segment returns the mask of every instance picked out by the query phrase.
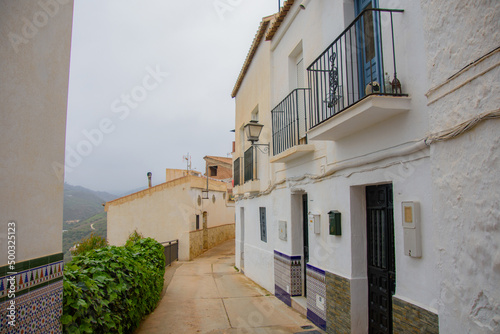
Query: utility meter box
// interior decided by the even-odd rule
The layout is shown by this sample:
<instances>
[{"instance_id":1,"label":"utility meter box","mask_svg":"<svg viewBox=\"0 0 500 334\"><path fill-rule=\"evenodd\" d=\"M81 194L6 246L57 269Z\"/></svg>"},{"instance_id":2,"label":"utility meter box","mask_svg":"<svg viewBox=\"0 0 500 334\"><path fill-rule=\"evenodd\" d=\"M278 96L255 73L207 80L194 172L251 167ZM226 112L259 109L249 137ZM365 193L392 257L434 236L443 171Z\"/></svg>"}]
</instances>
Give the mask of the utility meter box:
<instances>
[{"instance_id":1,"label":"utility meter box","mask_svg":"<svg viewBox=\"0 0 500 334\"><path fill-rule=\"evenodd\" d=\"M335 235L340 236L341 234L341 214L340 212L336 210L331 210L333 211L328 212L329 218L329 234L331 235Z\"/></svg>"},{"instance_id":2,"label":"utility meter box","mask_svg":"<svg viewBox=\"0 0 500 334\"><path fill-rule=\"evenodd\" d=\"M320 215L318 214L313 213L309 213L308 218L310 227L312 226L315 234L319 234L321 232L320 225Z\"/></svg>"},{"instance_id":3,"label":"utility meter box","mask_svg":"<svg viewBox=\"0 0 500 334\"><path fill-rule=\"evenodd\" d=\"M418 258L422 256L421 242L420 219L420 207L418 202L406 201L402 203L402 221L404 236L404 249L405 255Z\"/></svg>"}]
</instances>

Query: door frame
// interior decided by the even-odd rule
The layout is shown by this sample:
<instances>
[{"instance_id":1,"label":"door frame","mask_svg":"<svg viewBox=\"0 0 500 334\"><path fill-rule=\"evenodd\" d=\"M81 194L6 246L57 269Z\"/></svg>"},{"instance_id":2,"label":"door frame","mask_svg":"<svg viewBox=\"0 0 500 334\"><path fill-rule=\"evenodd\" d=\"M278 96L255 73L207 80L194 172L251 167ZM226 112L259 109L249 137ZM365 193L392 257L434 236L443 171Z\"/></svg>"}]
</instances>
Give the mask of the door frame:
<instances>
[{"instance_id":1,"label":"door frame","mask_svg":"<svg viewBox=\"0 0 500 334\"><path fill-rule=\"evenodd\" d=\"M302 296L307 297L307 264L309 261L309 242L308 219L308 193L303 193L301 197L302 205L302 260L303 258L302 265L302 292L303 290Z\"/></svg>"},{"instance_id":2,"label":"door frame","mask_svg":"<svg viewBox=\"0 0 500 334\"><path fill-rule=\"evenodd\" d=\"M392 333L393 325L392 297L395 292L395 277L396 273L395 250L394 199L393 183L387 183L365 187L366 199L366 239L367 246L366 250L367 266L368 298L368 333L380 333L381 320L377 323L379 326L372 331L372 326L370 312L372 305L372 300L378 304L372 307L376 312L384 308L383 302L379 300L373 300L372 296L377 294L376 297L385 296L387 321L387 333ZM385 231L383 224L379 225L380 229L375 225L379 239L372 235L371 241L370 236L374 230L370 230L369 222L371 209L381 214L374 219L385 222ZM369 195L378 195L379 196L378 203L369 203ZM371 289L370 285L371 277L376 277L375 289ZM378 256L373 258L378 264L371 264L372 256L377 253ZM374 246L377 248L375 253L372 252ZM374 190L374 193L369 194L370 189ZM385 242L385 247L378 247ZM384 198L380 198L380 194L384 194ZM378 240L378 243L373 243L373 240ZM379 314L384 314L384 312L379 312Z\"/></svg>"},{"instance_id":3,"label":"door frame","mask_svg":"<svg viewBox=\"0 0 500 334\"><path fill-rule=\"evenodd\" d=\"M245 237L245 220L244 207L240 207L240 268L239 268L242 273L244 269L244 257Z\"/></svg>"},{"instance_id":4,"label":"door frame","mask_svg":"<svg viewBox=\"0 0 500 334\"><path fill-rule=\"evenodd\" d=\"M375 67L377 73L378 71L378 77L373 78L372 75L368 80L366 75L365 48L365 42L363 34L359 33L357 38L358 50L357 58L358 60L358 70L359 92L360 98L365 96L365 89L368 84L373 81L377 81L381 86L383 81L383 73L381 35L379 24L380 17L373 15L374 48L375 55L373 59L375 60L374 65L371 65L372 60L370 60L370 68ZM379 0L354 0L354 5L355 17L356 17L371 4L373 8L379 8ZM357 23L359 31L364 31L364 19Z\"/></svg>"},{"instance_id":5,"label":"door frame","mask_svg":"<svg viewBox=\"0 0 500 334\"><path fill-rule=\"evenodd\" d=\"M390 179L375 183L350 186L350 202L349 207L350 215L351 267L350 296L351 311L350 309L351 323L351 333L368 333L369 329L369 323L368 260L367 246L368 242L367 229L367 215L366 188L373 185L390 184ZM396 237L397 226L394 225L394 236ZM393 183L393 202L395 192ZM397 255L395 247L395 260Z\"/></svg>"}]
</instances>

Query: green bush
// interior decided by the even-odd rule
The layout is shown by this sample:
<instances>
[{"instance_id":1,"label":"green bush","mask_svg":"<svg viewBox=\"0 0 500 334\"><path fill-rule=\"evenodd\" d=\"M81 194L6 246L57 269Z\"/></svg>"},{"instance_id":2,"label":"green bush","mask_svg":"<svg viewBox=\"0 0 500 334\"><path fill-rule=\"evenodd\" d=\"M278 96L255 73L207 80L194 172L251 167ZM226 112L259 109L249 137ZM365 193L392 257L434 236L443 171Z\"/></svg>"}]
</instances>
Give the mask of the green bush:
<instances>
[{"instance_id":1,"label":"green bush","mask_svg":"<svg viewBox=\"0 0 500 334\"><path fill-rule=\"evenodd\" d=\"M61 321L65 333L131 333L139 324L143 317L153 311L160 299L164 281L165 263L163 246L151 238L137 238L132 242L128 242L126 246L121 247L111 246L90 251L82 255L76 256L65 266L64 277L63 314Z\"/></svg>"},{"instance_id":2,"label":"green bush","mask_svg":"<svg viewBox=\"0 0 500 334\"><path fill-rule=\"evenodd\" d=\"M132 245L139 240L144 238L144 236L136 230L129 235L127 242L126 240L125 248L126 247L128 247Z\"/></svg>"},{"instance_id":3,"label":"green bush","mask_svg":"<svg viewBox=\"0 0 500 334\"><path fill-rule=\"evenodd\" d=\"M84 238L79 242L74 244L75 248L74 250L71 250L71 255L75 256L83 254L90 250L102 248L107 246L108 244L107 240L103 237L92 233L91 234L88 238Z\"/></svg>"}]
</instances>

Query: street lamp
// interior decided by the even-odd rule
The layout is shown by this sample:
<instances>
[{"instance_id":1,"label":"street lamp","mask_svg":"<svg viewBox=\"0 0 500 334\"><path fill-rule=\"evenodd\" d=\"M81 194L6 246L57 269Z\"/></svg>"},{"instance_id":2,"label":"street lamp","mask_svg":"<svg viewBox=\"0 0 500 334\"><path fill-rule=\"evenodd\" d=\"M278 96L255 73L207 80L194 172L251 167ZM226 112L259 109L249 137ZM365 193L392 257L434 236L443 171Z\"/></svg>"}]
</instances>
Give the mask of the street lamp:
<instances>
[{"instance_id":1,"label":"street lamp","mask_svg":"<svg viewBox=\"0 0 500 334\"><path fill-rule=\"evenodd\" d=\"M244 126L244 130L246 134L248 142L249 141L250 141L252 146L255 146L264 153L270 154L269 153L270 144L256 144L256 143L259 139L260 134L264 125L260 124L256 120L252 120ZM261 150L259 146L264 146L263 150Z\"/></svg>"}]
</instances>

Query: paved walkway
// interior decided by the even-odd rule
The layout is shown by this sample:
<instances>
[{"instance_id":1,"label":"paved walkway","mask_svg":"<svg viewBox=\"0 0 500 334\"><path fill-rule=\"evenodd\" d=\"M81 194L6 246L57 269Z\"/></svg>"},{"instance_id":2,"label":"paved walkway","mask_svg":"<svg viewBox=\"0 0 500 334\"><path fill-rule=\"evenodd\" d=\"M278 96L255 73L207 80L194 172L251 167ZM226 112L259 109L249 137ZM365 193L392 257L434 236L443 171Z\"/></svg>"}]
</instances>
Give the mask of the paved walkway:
<instances>
[{"instance_id":1,"label":"paved walkway","mask_svg":"<svg viewBox=\"0 0 500 334\"><path fill-rule=\"evenodd\" d=\"M236 271L234 267L234 240L230 240L208 251L193 261L185 262L177 262L172 266L167 268L165 278L168 285L163 298L154 312L149 315L140 325L135 334L154 333L188 333L225 333L229 334L258 333L266 334L305 333L323 333L301 314L286 305L242 274Z\"/></svg>"}]
</instances>

